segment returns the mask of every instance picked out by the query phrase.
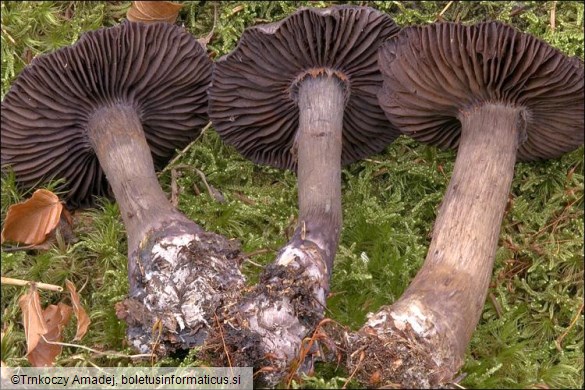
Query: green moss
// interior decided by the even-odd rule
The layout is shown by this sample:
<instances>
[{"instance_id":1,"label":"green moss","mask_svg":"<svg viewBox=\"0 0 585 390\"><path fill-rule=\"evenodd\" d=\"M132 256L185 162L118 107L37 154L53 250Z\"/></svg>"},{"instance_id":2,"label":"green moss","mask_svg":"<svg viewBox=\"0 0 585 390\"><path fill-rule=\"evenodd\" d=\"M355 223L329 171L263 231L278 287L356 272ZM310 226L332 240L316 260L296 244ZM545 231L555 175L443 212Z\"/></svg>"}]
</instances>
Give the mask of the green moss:
<instances>
[{"instance_id":1,"label":"green moss","mask_svg":"<svg viewBox=\"0 0 585 390\"><path fill-rule=\"evenodd\" d=\"M583 147L559 160L517 165L511 192L511 200L503 222L490 295L468 351L462 384L466 388L523 388L542 384L556 388L583 387L583 211ZM328 315L352 329L362 325L367 313L393 301L402 293L424 260L435 215L452 172L455 153L421 145L403 136L382 153L343 169L344 226L333 276ZM296 178L292 173L253 165L223 143L211 128L178 160L179 209L207 229L240 240L254 263L268 264L296 223ZM122 343L125 327L115 316L114 304L127 293L125 233L115 204L103 200L99 209L77 214L75 230L79 242L69 245L58 244L44 253L2 252L2 275L59 284L69 278L81 289L81 296L93 322L82 344L92 348L130 353ZM130 2L2 2L2 96L32 57L72 43L85 31L118 23ZM429 2L361 2L352 4L371 5L391 15L399 25L429 23L440 19L470 23L488 19L501 20L540 37L565 53L583 58L583 4L579 2L556 2L556 30L550 29L550 14L553 2ZM250 25L278 20L304 5L327 6L329 2L187 2L178 19L197 37L206 36L216 26L208 49L217 59L234 48L242 31ZM2 287L3 318L2 359L10 365L26 364L24 337L17 300L24 288ZM131 360L118 357L97 357L79 349L66 347L57 364L129 365ZM325 364L302 387L342 387L349 374ZM17 190L11 174L2 174L2 221L9 205L31 195ZM209 195L204 182L195 169L204 173L206 182L223 195L223 203ZM166 359L162 365L198 364L193 355L182 359ZM61 294L41 292L43 304L58 302ZM246 262L246 272L253 283L260 267ZM171 170L160 176L164 190L170 192Z\"/></svg>"}]
</instances>

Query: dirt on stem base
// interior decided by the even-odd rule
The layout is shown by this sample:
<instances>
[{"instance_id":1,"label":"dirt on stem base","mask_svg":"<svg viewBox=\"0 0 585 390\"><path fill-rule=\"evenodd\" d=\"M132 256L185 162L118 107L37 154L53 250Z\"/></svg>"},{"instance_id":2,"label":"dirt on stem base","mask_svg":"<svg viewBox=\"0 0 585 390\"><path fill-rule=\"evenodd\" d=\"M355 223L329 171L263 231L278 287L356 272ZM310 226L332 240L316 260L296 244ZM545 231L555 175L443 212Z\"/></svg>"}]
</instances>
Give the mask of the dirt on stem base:
<instances>
[{"instance_id":1,"label":"dirt on stem base","mask_svg":"<svg viewBox=\"0 0 585 390\"><path fill-rule=\"evenodd\" d=\"M251 366L262 374L256 377L257 385L274 387L282 380L291 361L296 358L303 339L309 335L323 317L326 296L328 292L328 272L322 251L315 243L295 238L280 251L276 261L265 269L258 284L235 300L233 305L225 304L219 325L213 328L201 357L210 360L214 366Z\"/></svg>"},{"instance_id":2,"label":"dirt on stem base","mask_svg":"<svg viewBox=\"0 0 585 390\"><path fill-rule=\"evenodd\" d=\"M159 356L164 356L177 350L186 350L203 344L213 324L216 310L243 288L245 280L239 269L241 259L239 255L239 244L214 233L204 231L196 224L183 221L174 221L162 229L151 231L140 244L138 249L131 253L129 261L130 297L115 306L119 318L124 320L128 323L127 336L130 344L142 353L153 353Z\"/></svg>"},{"instance_id":3,"label":"dirt on stem base","mask_svg":"<svg viewBox=\"0 0 585 390\"><path fill-rule=\"evenodd\" d=\"M401 323L385 319L384 325L376 328L366 325L359 331L346 335L347 345L343 348L347 351L346 366L350 373L355 373L355 378L361 383L371 387L400 388L449 388L448 382L451 377L451 372L443 367L453 365L460 365L460 363L446 362L452 360L454 356L443 356L441 348L437 348L432 342L437 340L425 340L415 331L409 323ZM390 314L383 311L376 314L377 317ZM368 323L375 319L371 317Z\"/></svg>"}]
</instances>

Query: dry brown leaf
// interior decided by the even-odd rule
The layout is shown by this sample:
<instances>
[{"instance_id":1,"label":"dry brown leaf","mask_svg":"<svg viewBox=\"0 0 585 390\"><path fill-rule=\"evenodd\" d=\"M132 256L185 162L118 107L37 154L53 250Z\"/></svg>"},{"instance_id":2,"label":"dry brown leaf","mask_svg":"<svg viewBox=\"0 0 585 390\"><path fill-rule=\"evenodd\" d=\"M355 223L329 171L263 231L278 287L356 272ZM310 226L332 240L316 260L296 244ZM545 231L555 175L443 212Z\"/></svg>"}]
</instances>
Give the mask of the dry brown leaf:
<instances>
[{"instance_id":1,"label":"dry brown leaf","mask_svg":"<svg viewBox=\"0 0 585 390\"><path fill-rule=\"evenodd\" d=\"M49 305L43 312L43 318L48 331L39 341L36 347L26 357L33 367L48 367L53 366L56 358L62 352L62 346L48 343L44 340L51 342L61 342L63 337L63 330L71 318L72 310L70 306L60 302L58 305Z\"/></svg>"},{"instance_id":2,"label":"dry brown leaf","mask_svg":"<svg viewBox=\"0 0 585 390\"><path fill-rule=\"evenodd\" d=\"M27 342L27 355L36 348L43 335L44 335L49 331L45 324L42 311L40 304L40 297L34 283L30 287L29 292L20 297L18 302L23 314L23 321L25 332L25 338Z\"/></svg>"},{"instance_id":3,"label":"dry brown leaf","mask_svg":"<svg viewBox=\"0 0 585 390\"><path fill-rule=\"evenodd\" d=\"M131 6L128 11L126 16L129 21L134 22L152 23L157 22L161 22L174 23L178 16L179 11L182 7L182 4L176 2L164 1L133 1Z\"/></svg>"},{"instance_id":4,"label":"dry brown leaf","mask_svg":"<svg viewBox=\"0 0 585 390\"><path fill-rule=\"evenodd\" d=\"M59 223L63 207L57 195L45 189L39 189L33 194L31 198L21 203L10 206L7 213L3 229L1 233L1 242L10 241L32 245L37 245L43 243L48 235L56 228Z\"/></svg>"},{"instance_id":5,"label":"dry brown leaf","mask_svg":"<svg viewBox=\"0 0 585 390\"><path fill-rule=\"evenodd\" d=\"M65 208L63 208L61 215L61 219L63 219L69 226L73 226L73 218L70 212Z\"/></svg>"},{"instance_id":6,"label":"dry brown leaf","mask_svg":"<svg viewBox=\"0 0 585 390\"><path fill-rule=\"evenodd\" d=\"M91 322L88 315L80 303L80 299L75 286L70 280L66 280L66 286L70 293L74 312L77 319L77 329L74 341L81 340L87 332Z\"/></svg>"}]
</instances>

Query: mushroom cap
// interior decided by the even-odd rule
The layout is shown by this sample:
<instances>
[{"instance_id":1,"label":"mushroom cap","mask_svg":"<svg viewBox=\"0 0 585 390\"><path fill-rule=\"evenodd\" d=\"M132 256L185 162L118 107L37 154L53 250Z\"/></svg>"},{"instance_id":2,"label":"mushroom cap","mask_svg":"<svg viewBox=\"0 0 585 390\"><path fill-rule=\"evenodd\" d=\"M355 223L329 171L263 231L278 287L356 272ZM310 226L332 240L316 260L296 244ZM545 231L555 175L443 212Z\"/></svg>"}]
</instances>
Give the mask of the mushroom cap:
<instances>
[{"instance_id":1,"label":"mushroom cap","mask_svg":"<svg viewBox=\"0 0 585 390\"><path fill-rule=\"evenodd\" d=\"M370 7L337 6L325 9L304 8L279 22L251 27L244 31L236 49L216 62L209 94L209 114L215 128L225 142L232 145L247 158L257 163L295 170L297 163L292 149L298 128L299 112L294 96L296 84L304 78L325 74L339 78L345 84L346 104L343 121L342 150L342 163L346 164L380 151L401 134L387 120L377 102L377 93L383 82L377 66L376 52L380 43L400 30L390 17Z\"/></svg>"},{"instance_id":2,"label":"mushroom cap","mask_svg":"<svg viewBox=\"0 0 585 390\"><path fill-rule=\"evenodd\" d=\"M73 207L93 205L93 196L113 195L87 135L89 118L99 108L116 104L130 105L135 108L151 150L156 169L162 168L178 148L183 147L196 137L207 122L207 88L211 81L212 63L201 46L192 35L180 27L164 23L147 24L126 22L119 25L86 33L73 45L36 58L20 74L1 103L1 161L3 169L11 167L20 186L29 188L53 179L66 178L67 202Z\"/></svg>"},{"instance_id":3,"label":"mushroom cap","mask_svg":"<svg viewBox=\"0 0 585 390\"><path fill-rule=\"evenodd\" d=\"M569 57L540 40L499 22L486 22L470 26L453 23L438 23L421 27L407 27L379 48L379 65L385 81L379 95L379 102L388 117L403 133L420 141L444 148L454 148L458 146L461 127L458 117L461 112L487 102L523 107L527 112L526 141L518 148L517 161L528 161L558 157L584 143L584 96L583 83L584 69L582 60Z\"/></svg>"}]
</instances>

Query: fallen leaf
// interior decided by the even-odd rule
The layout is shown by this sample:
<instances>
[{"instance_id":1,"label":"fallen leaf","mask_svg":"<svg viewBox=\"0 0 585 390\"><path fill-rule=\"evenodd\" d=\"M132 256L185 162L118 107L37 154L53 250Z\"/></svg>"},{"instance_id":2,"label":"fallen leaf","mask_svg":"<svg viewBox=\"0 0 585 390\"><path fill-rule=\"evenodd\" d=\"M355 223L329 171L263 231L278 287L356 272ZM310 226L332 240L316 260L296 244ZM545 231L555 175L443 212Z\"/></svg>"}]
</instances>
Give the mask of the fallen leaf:
<instances>
[{"instance_id":1,"label":"fallen leaf","mask_svg":"<svg viewBox=\"0 0 585 390\"><path fill-rule=\"evenodd\" d=\"M174 23L178 16L179 11L182 7L182 4L168 1L133 1L131 6L128 11L126 16L129 21L134 22L152 23L161 22Z\"/></svg>"},{"instance_id":2,"label":"fallen leaf","mask_svg":"<svg viewBox=\"0 0 585 390\"><path fill-rule=\"evenodd\" d=\"M53 231L57 226L61 217L63 206L56 194L44 189L39 189L33 194L31 198L21 203L10 206L8 210L1 235L1 242L10 241L32 245L37 245L43 243L46 239L47 235Z\"/></svg>"},{"instance_id":3,"label":"fallen leaf","mask_svg":"<svg viewBox=\"0 0 585 390\"><path fill-rule=\"evenodd\" d=\"M67 209L63 208L61 215L61 219L65 219L64 220L68 225L72 226L73 224L73 218L71 214Z\"/></svg>"},{"instance_id":4,"label":"fallen leaf","mask_svg":"<svg viewBox=\"0 0 585 390\"><path fill-rule=\"evenodd\" d=\"M56 358L62 352L62 345L52 344L46 342L61 342L63 337L63 330L71 318L72 310L70 306L60 302L58 305L49 305L43 312L43 318L48 331L39 341L36 347L26 357L33 367L42 367L53 366Z\"/></svg>"},{"instance_id":5,"label":"fallen leaf","mask_svg":"<svg viewBox=\"0 0 585 390\"><path fill-rule=\"evenodd\" d=\"M27 344L27 355L33 351L37 346L42 337L41 336L46 334L49 331L45 324L42 311L40 304L40 297L34 283L30 287L29 292L20 297L18 302L23 314L23 323L25 331L25 337Z\"/></svg>"},{"instance_id":6,"label":"fallen leaf","mask_svg":"<svg viewBox=\"0 0 585 390\"><path fill-rule=\"evenodd\" d=\"M69 291L71 295L71 299L73 306L74 313L77 319L77 329L74 341L81 340L87 332L91 322L88 315L80 303L80 299L75 286L70 280L66 280L66 286Z\"/></svg>"}]
</instances>

